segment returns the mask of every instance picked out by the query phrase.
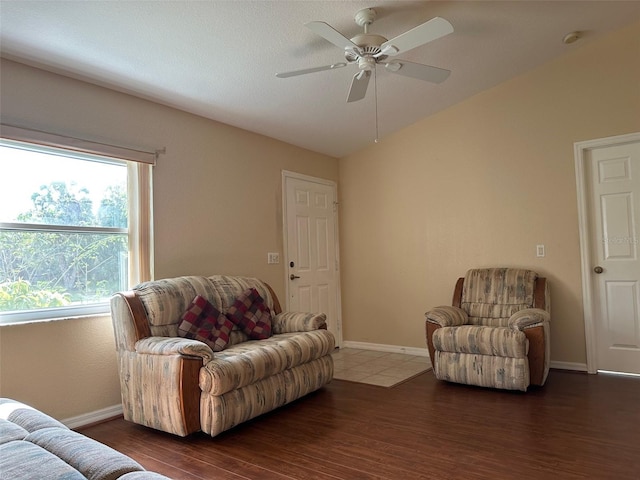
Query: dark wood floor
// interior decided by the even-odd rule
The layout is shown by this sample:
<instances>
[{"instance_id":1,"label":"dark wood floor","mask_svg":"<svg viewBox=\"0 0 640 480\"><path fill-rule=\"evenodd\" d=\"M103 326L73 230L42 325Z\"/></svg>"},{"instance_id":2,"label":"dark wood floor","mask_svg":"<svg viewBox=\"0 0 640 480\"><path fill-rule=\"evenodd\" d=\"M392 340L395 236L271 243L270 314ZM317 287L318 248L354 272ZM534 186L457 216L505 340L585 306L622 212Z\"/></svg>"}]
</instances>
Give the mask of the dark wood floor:
<instances>
[{"instance_id":1,"label":"dark wood floor","mask_svg":"<svg viewBox=\"0 0 640 480\"><path fill-rule=\"evenodd\" d=\"M146 468L176 479L401 479L640 479L640 378L552 371L545 387L522 393L485 389L439 382L428 372L394 388L386 388L335 380L325 388L278 410L262 416L213 438L200 434L181 438L132 424L119 419L82 429L83 433L133 457Z\"/></svg>"}]
</instances>

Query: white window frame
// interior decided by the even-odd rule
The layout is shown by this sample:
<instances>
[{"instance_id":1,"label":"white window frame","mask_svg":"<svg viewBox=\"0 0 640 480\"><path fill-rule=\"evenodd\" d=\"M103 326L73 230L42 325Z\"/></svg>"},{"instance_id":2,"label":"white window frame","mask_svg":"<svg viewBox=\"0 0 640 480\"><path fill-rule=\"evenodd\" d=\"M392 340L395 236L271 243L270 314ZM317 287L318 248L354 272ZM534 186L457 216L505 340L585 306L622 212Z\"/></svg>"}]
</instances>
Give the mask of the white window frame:
<instances>
[{"instance_id":1,"label":"white window frame","mask_svg":"<svg viewBox=\"0 0 640 480\"><path fill-rule=\"evenodd\" d=\"M110 145L11 126L0 125L0 144L73 158L83 161L88 160L127 166L128 221L128 228L64 226L0 222L0 229L14 231L64 232L128 234L128 246L129 254L128 277L129 288L139 283L153 279L153 250L152 169L159 151L151 152ZM37 321L65 319L76 317L107 314L109 310L109 301L99 303L27 310L9 313L0 312L0 325Z\"/></svg>"}]
</instances>

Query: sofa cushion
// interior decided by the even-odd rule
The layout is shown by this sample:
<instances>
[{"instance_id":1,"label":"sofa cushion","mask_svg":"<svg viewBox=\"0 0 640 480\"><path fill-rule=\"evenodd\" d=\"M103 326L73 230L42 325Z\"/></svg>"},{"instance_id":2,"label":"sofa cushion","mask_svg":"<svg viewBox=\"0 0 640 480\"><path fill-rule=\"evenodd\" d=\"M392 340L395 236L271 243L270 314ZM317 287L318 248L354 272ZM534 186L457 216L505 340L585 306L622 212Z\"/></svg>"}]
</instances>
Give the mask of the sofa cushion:
<instances>
[{"instance_id":1,"label":"sofa cushion","mask_svg":"<svg viewBox=\"0 0 640 480\"><path fill-rule=\"evenodd\" d=\"M30 433L39 429L50 427L68 428L60 422L42 412L30 406L8 398L0 398L0 418L1 418L18 425Z\"/></svg>"},{"instance_id":2,"label":"sofa cushion","mask_svg":"<svg viewBox=\"0 0 640 480\"><path fill-rule=\"evenodd\" d=\"M236 300L233 304L227 311L227 317L252 339L259 340L271 337L271 312L258 292L255 288L249 288L236 298Z\"/></svg>"},{"instance_id":3,"label":"sofa cushion","mask_svg":"<svg viewBox=\"0 0 640 480\"><path fill-rule=\"evenodd\" d=\"M157 280L143 283L136 286L134 290L142 303L146 312L152 335L157 336L165 336L169 330L168 326L173 325L175 334L175 329L180 320L181 316L195 297L199 295L212 300L214 293L213 288L207 277L195 276L184 276L174 278Z\"/></svg>"},{"instance_id":4,"label":"sofa cushion","mask_svg":"<svg viewBox=\"0 0 640 480\"><path fill-rule=\"evenodd\" d=\"M183 313L196 295L200 295L208 299L219 311L224 312L231 306L239 294L249 288L254 288L258 291L268 307L273 310L274 302L270 292L265 283L256 278L219 275L209 277L197 276L187 276L164 279L147 282L140 284L133 289L142 303L147 314L152 336L176 336L178 324Z\"/></svg>"},{"instance_id":5,"label":"sofa cushion","mask_svg":"<svg viewBox=\"0 0 640 480\"><path fill-rule=\"evenodd\" d=\"M16 480L51 479L78 480L87 480L82 474L52 453L27 441L12 441L0 445L0 478Z\"/></svg>"},{"instance_id":6,"label":"sofa cushion","mask_svg":"<svg viewBox=\"0 0 640 480\"><path fill-rule=\"evenodd\" d=\"M240 388L281 372L312 361L329 354L335 347L335 339L331 333L326 330L313 330L315 331L282 334L278 334L264 340L256 341L250 341L237 345L230 346L222 352L215 355L214 359L207 363L200 371L200 387L203 392L213 395L221 395L232 390Z\"/></svg>"},{"instance_id":7,"label":"sofa cushion","mask_svg":"<svg viewBox=\"0 0 640 480\"><path fill-rule=\"evenodd\" d=\"M105 480L116 479L126 473L136 471L144 471L143 467L134 460L111 448L81 434L68 429L53 428L41 429L28 435L24 440L39 446L53 454L82 473L88 480Z\"/></svg>"},{"instance_id":8,"label":"sofa cushion","mask_svg":"<svg viewBox=\"0 0 640 480\"><path fill-rule=\"evenodd\" d=\"M22 440L30 433L20 426L13 423L7 420L0 418L0 444L7 443L16 440Z\"/></svg>"},{"instance_id":9,"label":"sofa cushion","mask_svg":"<svg viewBox=\"0 0 640 480\"><path fill-rule=\"evenodd\" d=\"M197 295L182 316L178 329L178 334L183 337L201 341L209 345L214 352L223 350L229 342L231 329L233 328L233 323L210 302L202 296Z\"/></svg>"},{"instance_id":10,"label":"sofa cushion","mask_svg":"<svg viewBox=\"0 0 640 480\"><path fill-rule=\"evenodd\" d=\"M207 297L220 311L225 312L231 307L241 293L250 288L255 288L263 299L266 306L272 311L274 310L274 300L268 287L267 284L256 278L218 275L207 277L214 291L214 297Z\"/></svg>"}]
</instances>

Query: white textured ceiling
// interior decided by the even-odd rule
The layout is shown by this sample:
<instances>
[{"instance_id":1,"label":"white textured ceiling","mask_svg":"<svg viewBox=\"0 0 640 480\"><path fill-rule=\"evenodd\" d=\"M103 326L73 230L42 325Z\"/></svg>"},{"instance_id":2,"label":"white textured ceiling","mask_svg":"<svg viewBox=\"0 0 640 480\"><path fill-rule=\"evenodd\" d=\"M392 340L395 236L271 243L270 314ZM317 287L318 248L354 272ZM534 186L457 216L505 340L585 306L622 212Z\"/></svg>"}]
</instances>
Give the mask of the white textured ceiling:
<instances>
[{"instance_id":1,"label":"white textured ceiling","mask_svg":"<svg viewBox=\"0 0 640 480\"><path fill-rule=\"evenodd\" d=\"M274 73L330 64L344 60L341 50L303 26L313 20L325 21L349 38L362 31L352 18L361 8L374 7L379 16L369 30L390 39L436 16L444 17L454 25L454 33L401 55L403 59L449 69L453 73L444 83L436 85L390 73L379 67L377 78L377 113L380 142L387 135L580 46L605 33L640 19L640 1L390 1L78 1L28 1L0 0L0 47L4 57L74 76L335 157L342 157L372 143L376 136L376 103L372 81L365 99L348 105L345 101L355 66L278 80ZM561 43L564 34L576 30L583 32L583 38L572 46Z\"/></svg>"}]
</instances>

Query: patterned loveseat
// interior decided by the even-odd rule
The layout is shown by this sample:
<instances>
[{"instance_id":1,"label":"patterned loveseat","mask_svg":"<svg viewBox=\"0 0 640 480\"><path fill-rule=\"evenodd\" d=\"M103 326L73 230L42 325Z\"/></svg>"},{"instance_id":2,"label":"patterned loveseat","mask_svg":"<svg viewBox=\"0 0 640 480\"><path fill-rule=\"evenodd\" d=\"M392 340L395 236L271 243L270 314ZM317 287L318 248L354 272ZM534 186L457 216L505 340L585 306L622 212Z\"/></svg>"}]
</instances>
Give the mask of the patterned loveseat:
<instances>
[{"instance_id":1,"label":"patterned loveseat","mask_svg":"<svg viewBox=\"0 0 640 480\"><path fill-rule=\"evenodd\" d=\"M268 284L255 278L216 275L210 277L190 276L159 280L140 284L131 291L118 293L112 297L111 308L118 358L124 416L126 420L182 436L201 430L209 435L214 436L245 421L277 408L320 388L332 380L333 374L332 352L335 347L335 338L326 328L325 314L282 312L277 297ZM186 312L193 311L196 297L214 307L213 314L223 319L245 311L243 304L237 309L239 297L251 290L266 308L268 325L257 328L259 339L250 339L246 325L234 325L225 332L224 322L216 324L220 329L217 340L206 340L211 325L185 333ZM260 327L261 322L257 321L248 326Z\"/></svg>"},{"instance_id":2,"label":"patterned loveseat","mask_svg":"<svg viewBox=\"0 0 640 480\"><path fill-rule=\"evenodd\" d=\"M0 398L0 480L62 479L69 480L170 480L166 476L147 471L138 463L129 457L109 447L70 429L58 421L28 405L6 398Z\"/></svg>"}]
</instances>

